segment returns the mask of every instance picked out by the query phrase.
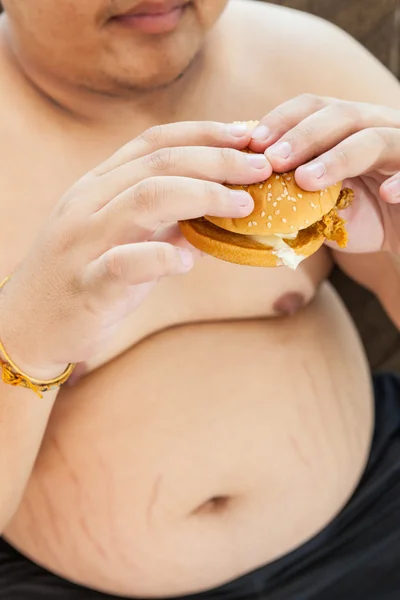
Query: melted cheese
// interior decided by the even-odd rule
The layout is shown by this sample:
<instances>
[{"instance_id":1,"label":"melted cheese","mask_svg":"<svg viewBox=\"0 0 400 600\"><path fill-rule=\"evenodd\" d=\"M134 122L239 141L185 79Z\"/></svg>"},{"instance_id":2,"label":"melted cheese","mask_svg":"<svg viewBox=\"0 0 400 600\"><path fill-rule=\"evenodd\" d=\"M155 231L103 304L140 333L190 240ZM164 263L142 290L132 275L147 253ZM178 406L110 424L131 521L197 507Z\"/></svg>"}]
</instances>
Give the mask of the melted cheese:
<instances>
[{"instance_id":1,"label":"melted cheese","mask_svg":"<svg viewBox=\"0 0 400 600\"><path fill-rule=\"evenodd\" d=\"M253 240L265 246L272 248L272 253L277 256L281 264L295 270L298 266L306 257L302 255L298 255L290 246L285 243L284 239L295 239L297 235L297 232L293 234L279 235L280 234L263 236L248 236Z\"/></svg>"}]
</instances>

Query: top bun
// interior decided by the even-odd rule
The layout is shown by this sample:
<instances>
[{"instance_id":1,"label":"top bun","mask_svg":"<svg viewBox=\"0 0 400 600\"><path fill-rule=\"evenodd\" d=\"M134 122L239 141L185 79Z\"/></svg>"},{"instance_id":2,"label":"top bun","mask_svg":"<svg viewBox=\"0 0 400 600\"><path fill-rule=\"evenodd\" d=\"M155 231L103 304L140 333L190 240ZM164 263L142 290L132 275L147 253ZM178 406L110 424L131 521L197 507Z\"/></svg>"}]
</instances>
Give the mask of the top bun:
<instances>
[{"instance_id":1,"label":"top bun","mask_svg":"<svg viewBox=\"0 0 400 600\"><path fill-rule=\"evenodd\" d=\"M263 182L249 185L226 185L232 189L241 189L249 192L254 201L254 210L249 216L238 218L225 218L205 216L207 220L224 229L235 233L253 235L288 234L293 234L312 225L318 221L336 205L342 186L341 182L321 191L313 192L305 191L295 183L294 171L281 174L273 173L270 178Z\"/></svg>"},{"instance_id":2,"label":"top bun","mask_svg":"<svg viewBox=\"0 0 400 600\"><path fill-rule=\"evenodd\" d=\"M224 229L235 233L253 235L294 234L318 221L336 205L342 186L341 182L321 191L313 192L305 191L297 185L294 175L295 171L280 174L273 173L268 180L250 185L226 185L231 189L245 190L251 195L254 201L254 210L249 216L235 219L206 216L207 220ZM247 121L248 128L251 132L259 121ZM243 152L251 152L247 148Z\"/></svg>"}]
</instances>

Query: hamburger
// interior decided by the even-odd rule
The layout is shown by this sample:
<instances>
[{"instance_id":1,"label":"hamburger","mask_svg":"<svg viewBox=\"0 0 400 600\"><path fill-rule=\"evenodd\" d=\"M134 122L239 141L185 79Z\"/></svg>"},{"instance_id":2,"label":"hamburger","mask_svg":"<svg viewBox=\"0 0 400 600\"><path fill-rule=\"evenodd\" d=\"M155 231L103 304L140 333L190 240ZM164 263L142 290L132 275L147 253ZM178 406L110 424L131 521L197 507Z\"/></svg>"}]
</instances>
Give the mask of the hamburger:
<instances>
[{"instance_id":1,"label":"hamburger","mask_svg":"<svg viewBox=\"0 0 400 600\"><path fill-rule=\"evenodd\" d=\"M341 182L317 192L309 192L300 188L295 181L294 171L282 173L273 173L267 180L251 185L225 185L232 189L241 189L249 192L254 201L254 210L249 216L242 218L221 218L207 215L201 218L182 221L178 224L184 236L193 246L206 253L220 259L241 265L271 267L285 266L294 269L305 259L317 251L326 240L335 241L341 248L347 245L348 237L344 221L337 212L349 206L353 198L353 192L347 188L343 189ZM243 152L251 152L247 148Z\"/></svg>"}]
</instances>

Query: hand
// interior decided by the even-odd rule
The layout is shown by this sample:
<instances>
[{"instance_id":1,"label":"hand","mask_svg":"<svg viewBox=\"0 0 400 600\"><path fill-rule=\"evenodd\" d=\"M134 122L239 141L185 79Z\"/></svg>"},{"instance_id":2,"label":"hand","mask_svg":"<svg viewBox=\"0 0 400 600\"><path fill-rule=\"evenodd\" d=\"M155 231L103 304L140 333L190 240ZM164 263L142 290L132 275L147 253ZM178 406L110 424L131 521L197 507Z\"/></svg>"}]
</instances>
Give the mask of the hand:
<instances>
[{"instance_id":1,"label":"hand","mask_svg":"<svg viewBox=\"0 0 400 600\"><path fill-rule=\"evenodd\" d=\"M234 192L223 186L222 182L250 184L267 178L273 172L264 155L254 156L240 152L250 142L250 135L244 126L190 122L153 128L126 145L105 162L78 181L58 203L29 254L0 292L0 337L17 366L34 378L47 379L60 374L67 363L87 360L101 344L106 343L115 328L128 313L136 309L159 278L187 272L192 267L196 251L185 243L172 223L209 214L218 216L241 217L251 213L254 206L251 196L242 190Z\"/></svg>"},{"instance_id":2,"label":"hand","mask_svg":"<svg viewBox=\"0 0 400 600\"><path fill-rule=\"evenodd\" d=\"M355 201L342 215L348 222L349 242L346 250L352 252L374 252L383 249L400 256L400 110L362 103L350 102L310 95L303 95L282 104L263 118L254 132L251 147L256 153L264 150L275 171L280 172L296 168L295 178L299 185L309 191L316 191L340 181L355 192Z\"/></svg>"}]
</instances>

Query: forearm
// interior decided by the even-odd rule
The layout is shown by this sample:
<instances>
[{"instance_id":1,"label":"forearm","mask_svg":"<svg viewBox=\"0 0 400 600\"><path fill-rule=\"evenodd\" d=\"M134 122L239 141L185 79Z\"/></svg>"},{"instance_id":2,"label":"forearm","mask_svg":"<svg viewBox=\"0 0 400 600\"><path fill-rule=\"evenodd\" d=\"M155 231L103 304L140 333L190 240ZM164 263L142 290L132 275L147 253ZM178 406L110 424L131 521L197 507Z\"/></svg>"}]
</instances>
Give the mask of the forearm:
<instances>
[{"instance_id":1,"label":"forearm","mask_svg":"<svg viewBox=\"0 0 400 600\"><path fill-rule=\"evenodd\" d=\"M0 382L0 533L2 532L17 508L35 462L53 405L57 395L57 390L46 392L42 400L30 390L20 387L12 387Z\"/></svg>"}]
</instances>

